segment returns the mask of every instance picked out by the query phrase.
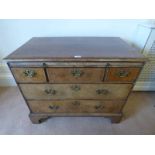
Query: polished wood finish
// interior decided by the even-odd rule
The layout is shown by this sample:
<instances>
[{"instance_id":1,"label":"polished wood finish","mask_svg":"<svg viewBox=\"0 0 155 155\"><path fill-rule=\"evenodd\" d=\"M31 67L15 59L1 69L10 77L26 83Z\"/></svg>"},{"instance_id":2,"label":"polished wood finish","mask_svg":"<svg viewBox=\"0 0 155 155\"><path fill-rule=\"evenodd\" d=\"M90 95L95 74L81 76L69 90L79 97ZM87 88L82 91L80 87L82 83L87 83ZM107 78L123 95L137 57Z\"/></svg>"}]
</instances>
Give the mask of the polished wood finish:
<instances>
[{"instance_id":1,"label":"polished wood finish","mask_svg":"<svg viewBox=\"0 0 155 155\"><path fill-rule=\"evenodd\" d=\"M102 62L98 61L92 62L86 60L86 61L80 59L79 58L77 62L77 59L72 60L75 62L56 61L52 61L50 62L46 60L46 61L41 62L37 61L38 62L27 61L23 62L19 61L9 62L9 66L12 67L21 67L19 68L26 67L24 68L29 67L33 67L38 68L43 67L41 68L46 67L55 67L59 68L60 67L64 68L71 67L79 67L92 68L96 67L97 68L114 67L142 67L143 65L143 63L141 62L124 62L124 61L120 63L121 58L118 63L116 59L115 61L117 62L111 62L115 60L111 58L109 62L107 58L106 60L105 58L106 62Z\"/></svg>"},{"instance_id":2,"label":"polished wood finish","mask_svg":"<svg viewBox=\"0 0 155 155\"><path fill-rule=\"evenodd\" d=\"M51 67L53 68L47 68L47 72L50 84L51 83L68 83L68 80L71 83L98 83L103 81L104 74L105 70L104 68L76 68L78 67L70 68L60 68L62 67L57 68ZM79 71L79 75L78 73Z\"/></svg>"},{"instance_id":3,"label":"polished wood finish","mask_svg":"<svg viewBox=\"0 0 155 155\"><path fill-rule=\"evenodd\" d=\"M104 58L125 59L123 58L134 59L143 59L144 57L139 53L137 49L130 46L128 44L118 37L34 37L22 46L8 56L6 59L32 59L34 62L34 59L47 59L45 60L52 59L63 59L70 58L81 59L86 58L86 59L90 58L93 59L98 58L96 59Z\"/></svg>"},{"instance_id":4,"label":"polished wood finish","mask_svg":"<svg viewBox=\"0 0 155 155\"><path fill-rule=\"evenodd\" d=\"M26 99L30 100L35 99L39 100L46 99L44 100L57 99L115 99L121 100L126 99L126 98L129 93L131 88L132 88L132 84L21 84L19 85ZM51 90L56 92L54 93L47 93L46 90ZM77 87L79 88L79 90L73 89ZM102 91L98 93L98 90L104 90Z\"/></svg>"},{"instance_id":5,"label":"polished wood finish","mask_svg":"<svg viewBox=\"0 0 155 155\"><path fill-rule=\"evenodd\" d=\"M118 37L44 37L42 38L32 38L32 39L5 58L8 62L8 65L12 72L15 78L21 92L30 110L30 114L29 116L32 122L36 124L40 123L50 117L57 116L101 116L110 118L112 123L119 123L122 117L122 111L124 106L140 72L147 59L139 53L137 49L130 46Z\"/></svg>"},{"instance_id":6,"label":"polished wood finish","mask_svg":"<svg viewBox=\"0 0 155 155\"><path fill-rule=\"evenodd\" d=\"M134 82L138 76L140 72L141 68L135 67L136 68L130 67L131 68L127 67L116 67L118 68L114 67L110 67L107 72L107 73L105 81L112 82Z\"/></svg>"},{"instance_id":7,"label":"polished wood finish","mask_svg":"<svg viewBox=\"0 0 155 155\"><path fill-rule=\"evenodd\" d=\"M12 72L13 73L15 78L18 83L39 83L46 82L46 78L45 73L43 68L11 68ZM30 75L30 77L25 75L25 71L34 71L35 75L31 77Z\"/></svg>"},{"instance_id":8,"label":"polished wood finish","mask_svg":"<svg viewBox=\"0 0 155 155\"><path fill-rule=\"evenodd\" d=\"M41 101L28 101L28 103L33 113L99 113L119 113L121 110L122 104L123 106L124 101L112 101L104 100L106 101L100 100L68 100L62 101L64 100L48 101L43 100Z\"/></svg>"}]
</instances>

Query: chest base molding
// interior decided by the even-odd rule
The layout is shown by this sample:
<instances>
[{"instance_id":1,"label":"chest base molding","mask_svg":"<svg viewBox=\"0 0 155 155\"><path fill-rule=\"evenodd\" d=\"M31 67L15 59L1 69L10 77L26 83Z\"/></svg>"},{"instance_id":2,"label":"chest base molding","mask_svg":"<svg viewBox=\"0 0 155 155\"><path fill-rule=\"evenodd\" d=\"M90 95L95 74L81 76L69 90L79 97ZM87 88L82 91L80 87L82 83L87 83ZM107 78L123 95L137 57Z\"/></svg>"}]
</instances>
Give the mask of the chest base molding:
<instances>
[{"instance_id":1,"label":"chest base molding","mask_svg":"<svg viewBox=\"0 0 155 155\"><path fill-rule=\"evenodd\" d=\"M70 114L63 113L55 114L57 113L47 114L41 114L31 113L30 112L29 117L32 122L32 123L37 124L39 124L43 122L52 117L62 117L60 116L67 117L81 117L79 116L86 117L102 117L109 118L111 121L111 123L119 123L121 121L123 114L121 113L115 113L117 114L111 113L75 113L77 114L73 113L68 113Z\"/></svg>"}]
</instances>

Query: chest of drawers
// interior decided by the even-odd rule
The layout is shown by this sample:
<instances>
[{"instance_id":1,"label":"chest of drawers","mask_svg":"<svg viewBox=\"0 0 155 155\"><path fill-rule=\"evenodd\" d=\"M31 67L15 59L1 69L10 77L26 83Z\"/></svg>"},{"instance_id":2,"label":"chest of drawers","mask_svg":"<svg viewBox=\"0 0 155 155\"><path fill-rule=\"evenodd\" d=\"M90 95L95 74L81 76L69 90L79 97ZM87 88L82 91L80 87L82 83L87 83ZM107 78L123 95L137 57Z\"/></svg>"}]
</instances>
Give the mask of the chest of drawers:
<instances>
[{"instance_id":1,"label":"chest of drawers","mask_svg":"<svg viewBox=\"0 0 155 155\"><path fill-rule=\"evenodd\" d=\"M140 72L146 60L137 50L131 47L121 39L116 37L48 37L42 38L33 38L15 51L5 58L12 73L30 111L30 118L33 123L39 123L48 118L54 116L101 116L110 118L113 123L117 123L120 122L122 115L122 111L124 106Z\"/></svg>"}]
</instances>

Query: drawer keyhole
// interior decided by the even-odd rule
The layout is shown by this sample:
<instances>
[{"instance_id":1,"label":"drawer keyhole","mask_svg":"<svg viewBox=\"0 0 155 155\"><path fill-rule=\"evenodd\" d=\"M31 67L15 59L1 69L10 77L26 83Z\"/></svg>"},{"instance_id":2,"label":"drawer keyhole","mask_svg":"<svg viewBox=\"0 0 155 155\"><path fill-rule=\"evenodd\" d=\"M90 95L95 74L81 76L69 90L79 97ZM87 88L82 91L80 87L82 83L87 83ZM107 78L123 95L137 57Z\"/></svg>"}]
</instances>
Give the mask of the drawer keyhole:
<instances>
[{"instance_id":1,"label":"drawer keyhole","mask_svg":"<svg viewBox=\"0 0 155 155\"><path fill-rule=\"evenodd\" d=\"M48 95L55 95L56 94L56 90L52 89L45 89L44 92Z\"/></svg>"},{"instance_id":2,"label":"drawer keyhole","mask_svg":"<svg viewBox=\"0 0 155 155\"><path fill-rule=\"evenodd\" d=\"M109 91L105 89L97 89L96 92L98 95L105 95L109 93Z\"/></svg>"},{"instance_id":3,"label":"drawer keyhole","mask_svg":"<svg viewBox=\"0 0 155 155\"><path fill-rule=\"evenodd\" d=\"M97 110L106 108L105 107L105 106L100 104L98 106L97 104L94 108Z\"/></svg>"},{"instance_id":4,"label":"drawer keyhole","mask_svg":"<svg viewBox=\"0 0 155 155\"><path fill-rule=\"evenodd\" d=\"M73 91L80 91L80 89L81 89L79 85L72 85L71 88Z\"/></svg>"},{"instance_id":5,"label":"drawer keyhole","mask_svg":"<svg viewBox=\"0 0 155 155\"><path fill-rule=\"evenodd\" d=\"M58 110L59 108L59 106L57 105L51 105L50 104L49 109L54 110Z\"/></svg>"}]
</instances>

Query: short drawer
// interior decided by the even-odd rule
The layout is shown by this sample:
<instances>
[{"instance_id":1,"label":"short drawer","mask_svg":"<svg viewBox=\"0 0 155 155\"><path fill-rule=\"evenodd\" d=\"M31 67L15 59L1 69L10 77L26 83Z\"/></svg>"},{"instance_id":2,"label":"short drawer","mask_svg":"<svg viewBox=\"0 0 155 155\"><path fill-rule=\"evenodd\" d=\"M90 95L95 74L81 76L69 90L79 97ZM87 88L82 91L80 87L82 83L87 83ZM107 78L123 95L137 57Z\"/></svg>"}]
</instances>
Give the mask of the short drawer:
<instances>
[{"instance_id":1,"label":"short drawer","mask_svg":"<svg viewBox=\"0 0 155 155\"><path fill-rule=\"evenodd\" d=\"M19 85L24 95L27 99L36 99L40 100L43 99L47 100L52 99L125 99L130 91L131 87L132 89L132 84L21 84Z\"/></svg>"},{"instance_id":2,"label":"short drawer","mask_svg":"<svg viewBox=\"0 0 155 155\"><path fill-rule=\"evenodd\" d=\"M136 68L121 67L111 67L107 69L107 73L106 76L105 81L110 82L134 82L138 76L140 72L141 68L135 67Z\"/></svg>"},{"instance_id":3,"label":"short drawer","mask_svg":"<svg viewBox=\"0 0 155 155\"><path fill-rule=\"evenodd\" d=\"M51 68L47 68L47 72L49 80L49 82L54 83L88 83L92 82L95 83L102 82L103 80L105 69L103 68L75 68L68 68L70 67L62 68L58 68L60 67L54 68L55 67Z\"/></svg>"},{"instance_id":4,"label":"short drawer","mask_svg":"<svg viewBox=\"0 0 155 155\"><path fill-rule=\"evenodd\" d=\"M28 101L29 106L33 113L119 113L121 109L124 102L122 101L110 101L92 100L67 100L61 101L63 100L58 100L56 101Z\"/></svg>"},{"instance_id":5,"label":"short drawer","mask_svg":"<svg viewBox=\"0 0 155 155\"><path fill-rule=\"evenodd\" d=\"M46 82L46 78L45 73L43 68L11 68L13 74L15 78L18 83L37 83Z\"/></svg>"}]
</instances>

